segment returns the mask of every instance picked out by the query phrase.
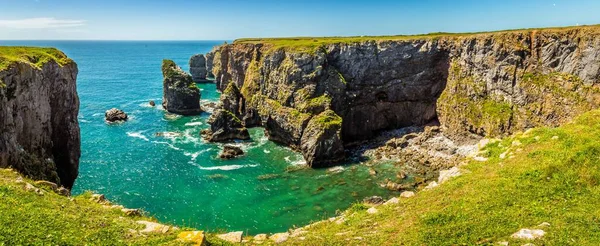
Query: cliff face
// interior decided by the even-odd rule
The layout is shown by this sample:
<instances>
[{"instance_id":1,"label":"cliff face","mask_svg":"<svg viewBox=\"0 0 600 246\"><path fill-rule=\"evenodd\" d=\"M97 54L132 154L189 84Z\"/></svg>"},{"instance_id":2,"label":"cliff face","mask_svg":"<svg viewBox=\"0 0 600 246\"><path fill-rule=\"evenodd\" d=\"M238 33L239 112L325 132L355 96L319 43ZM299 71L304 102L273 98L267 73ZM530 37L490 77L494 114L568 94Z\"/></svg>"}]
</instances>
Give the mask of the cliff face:
<instances>
[{"instance_id":1,"label":"cliff face","mask_svg":"<svg viewBox=\"0 0 600 246\"><path fill-rule=\"evenodd\" d=\"M325 42L319 39L244 41L218 47L211 53L213 69L218 88L224 90L230 82L241 90L245 104L238 116L248 126L263 125L271 139L295 147L303 152L309 164L326 164L332 160L339 160L343 153L338 147L350 141L368 139L379 131L413 125L421 125L437 120L450 133L460 134L470 132L486 136L501 135L531 127L543 125L554 126L565 122L582 113L598 106L600 95L598 86L600 70L600 28L593 27L532 30L465 35L440 35L372 40L367 39ZM325 112L334 117L317 117ZM326 145L315 149L314 145Z\"/></svg>"},{"instance_id":2,"label":"cliff face","mask_svg":"<svg viewBox=\"0 0 600 246\"><path fill-rule=\"evenodd\" d=\"M62 185L68 188L72 187L78 174L80 151L80 134L77 116L79 108L79 101L76 89L77 65L60 52L53 49L47 49L49 54L35 53L23 48L17 56L22 56L12 61L2 55L15 51L0 47L0 59L7 62L5 68L0 68L0 122L0 167L12 167L31 178L48 180Z\"/></svg>"}]
</instances>

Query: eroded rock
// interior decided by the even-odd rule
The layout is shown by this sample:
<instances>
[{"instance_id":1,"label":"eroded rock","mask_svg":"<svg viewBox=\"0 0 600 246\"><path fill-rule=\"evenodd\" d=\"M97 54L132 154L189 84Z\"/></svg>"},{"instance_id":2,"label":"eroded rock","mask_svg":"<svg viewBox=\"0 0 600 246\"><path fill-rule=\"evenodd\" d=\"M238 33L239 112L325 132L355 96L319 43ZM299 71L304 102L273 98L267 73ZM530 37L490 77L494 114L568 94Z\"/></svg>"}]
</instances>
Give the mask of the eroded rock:
<instances>
[{"instance_id":1,"label":"eroded rock","mask_svg":"<svg viewBox=\"0 0 600 246\"><path fill-rule=\"evenodd\" d=\"M211 128L201 134L210 142L221 142L235 140L247 140L251 138L248 131L243 125L240 119L235 116L232 112L225 110L221 109L215 112L211 116L208 121L211 126Z\"/></svg>"},{"instance_id":2,"label":"eroded rock","mask_svg":"<svg viewBox=\"0 0 600 246\"><path fill-rule=\"evenodd\" d=\"M242 241L243 232L242 231L239 231L235 232L230 232L225 234L221 234L217 235L217 237L225 241L233 243L241 243Z\"/></svg>"},{"instance_id":3,"label":"eroded rock","mask_svg":"<svg viewBox=\"0 0 600 246\"><path fill-rule=\"evenodd\" d=\"M121 110L116 108L112 108L112 109L106 111L105 114L105 120L108 122L128 121L128 116L125 112Z\"/></svg>"},{"instance_id":4,"label":"eroded rock","mask_svg":"<svg viewBox=\"0 0 600 246\"><path fill-rule=\"evenodd\" d=\"M222 159L233 159L238 157L244 155L244 151L239 147L231 145L225 145L220 155L218 156Z\"/></svg>"},{"instance_id":5,"label":"eroded rock","mask_svg":"<svg viewBox=\"0 0 600 246\"><path fill-rule=\"evenodd\" d=\"M197 115L201 113L200 100L201 95L199 90L192 78L192 76L186 73L171 60L163 60L162 68L163 78L163 108L171 113L183 115Z\"/></svg>"}]
</instances>

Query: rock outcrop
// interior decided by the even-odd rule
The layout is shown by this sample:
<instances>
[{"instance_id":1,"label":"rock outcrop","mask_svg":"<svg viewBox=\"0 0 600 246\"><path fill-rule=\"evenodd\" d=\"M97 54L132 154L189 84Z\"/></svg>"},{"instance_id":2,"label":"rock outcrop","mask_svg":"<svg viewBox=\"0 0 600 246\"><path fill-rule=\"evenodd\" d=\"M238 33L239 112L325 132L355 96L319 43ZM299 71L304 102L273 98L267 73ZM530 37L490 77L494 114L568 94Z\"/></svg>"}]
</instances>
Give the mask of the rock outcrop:
<instances>
[{"instance_id":1,"label":"rock outcrop","mask_svg":"<svg viewBox=\"0 0 600 246\"><path fill-rule=\"evenodd\" d=\"M209 82L207 79L207 72L206 59L204 55L202 54L198 54L193 56L192 56L189 62L190 72L192 76L193 81L198 82Z\"/></svg>"},{"instance_id":2,"label":"rock outcrop","mask_svg":"<svg viewBox=\"0 0 600 246\"><path fill-rule=\"evenodd\" d=\"M56 49L22 48L18 52L21 59L11 60L3 57L4 52L11 47L1 47L0 52L0 59L7 62L0 64L0 118L0 167L12 167L28 177L39 180L47 180L70 189L78 175L78 170L80 154L80 131L78 121L79 100L76 89L76 81L78 70L76 63L66 57L66 55Z\"/></svg>"},{"instance_id":3,"label":"rock outcrop","mask_svg":"<svg viewBox=\"0 0 600 246\"><path fill-rule=\"evenodd\" d=\"M237 118L242 119L245 126L264 126L270 139L290 146L302 152L310 166L323 166L343 159L344 145L353 141L370 139L381 131L414 125L424 125L438 120L443 129L458 136L467 132L488 136L504 135L527 128L544 125L553 126L566 122L581 113L598 106L600 99L599 77L600 65L600 29L596 27L570 28L515 31L481 34L449 35L439 34L429 36L351 41L322 41L319 47L305 40L288 40L298 45L283 45L277 40L245 42L243 40L214 48L209 58L218 88L223 91L232 83L240 90L243 105ZM336 124L318 124L317 118L325 114L335 119Z\"/></svg>"},{"instance_id":4,"label":"rock outcrop","mask_svg":"<svg viewBox=\"0 0 600 246\"><path fill-rule=\"evenodd\" d=\"M244 151L240 148L236 146L229 145L225 145L222 151L219 156L222 159L233 159L238 157L244 155Z\"/></svg>"},{"instance_id":5,"label":"rock outcrop","mask_svg":"<svg viewBox=\"0 0 600 246\"><path fill-rule=\"evenodd\" d=\"M125 112L121 110L116 108L112 108L112 109L106 111L105 114L105 120L108 122L127 121L128 117L128 116Z\"/></svg>"},{"instance_id":6,"label":"rock outcrop","mask_svg":"<svg viewBox=\"0 0 600 246\"><path fill-rule=\"evenodd\" d=\"M192 78L192 76L186 73L171 60L163 60L162 71L164 79L163 82L163 102L162 104L164 109L171 113L183 115L197 115L201 113L200 102L201 93Z\"/></svg>"},{"instance_id":7,"label":"rock outcrop","mask_svg":"<svg viewBox=\"0 0 600 246\"><path fill-rule=\"evenodd\" d=\"M208 141L215 142L222 142L234 140L246 140L250 139L249 132L240 118L244 108L244 103L243 98L238 88L233 83L223 91L220 98L221 102L219 106L213 113L207 122L212 126L209 130L205 130L203 134Z\"/></svg>"},{"instance_id":8,"label":"rock outcrop","mask_svg":"<svg viewBox=\"0 0 600 246\"><path fill-rule=\"evenodd\" d=\"M238 139L239 140L247 140L251 138L248 131L243 125L241 121L232 113L226 110L220 109L212 113L208 121L211 126L211 128L202 131L202 135L207 141L214 142L224 142Z\"/></svg>"}]
</instances>

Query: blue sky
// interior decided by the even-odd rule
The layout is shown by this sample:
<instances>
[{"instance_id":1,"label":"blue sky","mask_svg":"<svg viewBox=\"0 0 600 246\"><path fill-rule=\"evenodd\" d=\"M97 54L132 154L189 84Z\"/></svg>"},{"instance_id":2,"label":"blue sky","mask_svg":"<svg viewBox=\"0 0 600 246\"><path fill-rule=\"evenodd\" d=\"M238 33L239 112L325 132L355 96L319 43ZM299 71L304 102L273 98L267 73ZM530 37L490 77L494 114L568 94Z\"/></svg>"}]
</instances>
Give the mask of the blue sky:
<instances>
[{"instance_id":1,"label":"blue sky","mask_svg":"<svg viewBox=\"0 0 600 246\"><path fill-rule=\"evenodd\" d=\"M0 0L0 39L45 39L139 40L230 40L243 37L326 36L387 35L438 32L466 32L537 27L600 24L600 0L505 0L501 1L485 0L361 0L306 0L302 1L280 0L124 0Z\"/></svg>"}]
</instances>

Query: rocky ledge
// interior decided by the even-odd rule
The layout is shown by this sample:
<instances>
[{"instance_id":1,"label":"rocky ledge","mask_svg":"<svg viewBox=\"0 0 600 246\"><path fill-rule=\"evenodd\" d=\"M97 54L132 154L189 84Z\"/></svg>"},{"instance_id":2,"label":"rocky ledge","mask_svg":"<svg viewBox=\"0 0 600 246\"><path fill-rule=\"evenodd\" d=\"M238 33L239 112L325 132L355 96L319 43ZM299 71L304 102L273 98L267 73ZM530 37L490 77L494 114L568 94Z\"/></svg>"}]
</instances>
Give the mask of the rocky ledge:
<instances>
[{"instance_id":1,"label":"rocky ledge","mask_svg":"<svg viewBox=\"0 0 600 246\"><path fill-rule=\"evenodd\" d=\"M0 47L0 106L0 163L0 168L12 167L28 177L38 180L47 180L70 189L78 175L78 170L80 154L80 130L77 117L79 109L79 100L76 89L76 81L78 70L76 63L71 60L63 53L55 49L12 47Z\"/></svg>"},{"instance_id":2,"label":"rocky ledge","mask_svg":"<svg viewBox=\"0 0 600 246\"><path fill-rule=\"evenodd\" d=\"M343 159L346 146L351 143L372 138L382 131L410 126L421 126L434 122L451 138L462 138L466 132L490 137L510 134L523 129L539 126L557 126L590 109L597 108L600 102L600 64L591 61L600 60L600 29L596 27L575 27L569 28L514 31L479 34L451 35L438 34L413 37L326 39L287 39L241 40L217 47L208 55L218 89L224 91L234 85L240 92L234 101L227 97L220 99L233 102L232 107L224 107L235 116L230 119L241 122L244 127L264 126L269 139L282 143L302 152L308 164L314 167L327 166Z\"/></svg>"},{"instance_id":3,"label":"rocky ledge","mask_svg":"<svg viewBox=\"0 0 600 246\"><path fill-rule=\"evenodd\" d=\"M163 82L163 108L171 113L183 115L197 115L201 113L200 100L201 95L199 90L192 78L192 76L186 73L171 60L163 60L162 71L164 79Z\"/></svg>"}]
</instances>

